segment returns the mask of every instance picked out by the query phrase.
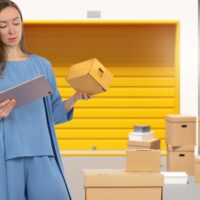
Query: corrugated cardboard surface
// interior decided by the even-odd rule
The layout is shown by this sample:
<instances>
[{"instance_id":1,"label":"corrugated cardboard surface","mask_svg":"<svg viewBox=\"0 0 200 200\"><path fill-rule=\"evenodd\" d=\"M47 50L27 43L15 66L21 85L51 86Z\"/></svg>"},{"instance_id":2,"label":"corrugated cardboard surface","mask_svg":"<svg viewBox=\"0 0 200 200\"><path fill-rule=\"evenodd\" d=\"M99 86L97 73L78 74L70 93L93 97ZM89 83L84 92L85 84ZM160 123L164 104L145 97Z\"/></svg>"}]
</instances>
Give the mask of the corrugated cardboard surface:
<instances>
[{"instance_id":1,"label":"corrugated cardboard surface","mask_svg":"<svg viewBox=\"0 0 200 200\"><path fill-rule=\"evenodd\" d=\"M154 138L154 139L147 141L128 141L128 148L131 149L145 149L143 148L148 149L160 149L160 139Z\"/></svg>"},{"instance_id":2,"label":"corrugated cardboard surface","mask_svg":"<svg viewBox=\"0 0 200 200\"><path fill-rule=\"evenodd\" d=\"M189 175L193 176L194 174L194 151L177 152L173 151L168 151L167 154L167 170L170 171L184 171Z\"/></svg>"},{"instance_id":3,"label":"corrugated cardboard surface","mask_svg":"<svg viewBox=\"0 0 200 200\"><path fill-rule=\"evenodd\" d=\"M71 79L73 80L68 80L69 84L77 91L83 92L89 94L95 94L100 93L105 91L93 78L90 74L86 74L86 75L81 76Z\"/></svg>"},{"instance_id":4,"label":"corrugated cardboard surface","mask_svg":"<svg viewBox=\"0 0 200 200\"><path fill-rule=\"evenodd\" d=\"M197 159L195 159L195 181L198 183L200 183L200 157L199 155Z\"/></svg>"},{"instance_id":5,"label":"corrugated cardboard surface","mask_svg":"<svg viewBox=\"0 0 200 200\"><path fill-rule=\"evenodd\" d=\"M75 90L87 93L88 94L97 94L99 93L107 90L112 80L113 75L95 58L79 63L75 64L70 67L69 73L66 80L68 81L68 82Z\"/></svg>"},{"instance_id":6,"label":"corrugated cardboard surface","mask_svg":"<svg viewBox=\"0 0 200 200\"><path fill-rule=\"evenodd\" d=\"M158 188L157 186L156 188L152 187L153 188L90 188L86 188L85 193L85 199L88 200L161 200L162 198L162 188L160 187Z\"/></svg>"},{"instance_id":7,"label":"corrugated cardboard surface","mask_svg":"<svg viewBox=\"0 0 200 200\"><path fill-rule=\"evenodd\" d=\"M85 181L84 179L85 193L85 200L143 200L162 200L162 187L164 184L164 176L159 173L139 173L127 172L124 170L117 169L115 170L104 170L100 169L98 170L93 169L89 170L84 170L84 175Z\"/></svg>"},{"instance_id":8,"label":"corrugated cardboard surface","mask_svg":"<svg viewBox=\"0 0 200 200\"><path fill-rule=\"evenodd\" d=\"M166 121L175 122L185 123L186 122L196 122L196 117L195 116L191 116L179 115L166 115Z\"/></svg>"},{"instance_id":9,"label":"corrugated cardboard surface","mask_svg":"<svg viewBox=\"0 0 200 200\"><path fill-rule=\"evenodd\" d=\"M70 79L76 78L81 76L86 75L88 74L90 70L92 65L93 65L94 61L94 59L89 59L91 60L87 60L79 63L74 64L70 67L69 72L67 79L68 80L72 80Z\"/></svg>"},{"instance_id":10,"label":"corrugated cardboard surface","mask_svg":"<svg viewBox=\"0 0 200 200\"><path fill-rule=\"evenodd\" d=\"M127 172L123 169L112 169L108 170L104 169L87 169L89 170L84 170L84 186L87 187L111 187L111 188L115 187L119 188L124 187L160 187L164 185L164 176L160 173L137 172Z\"/></svg>"},{"instance_id":11,"label":"corrugated cardboard surface","mask_svg":"<svg viewBox=\"0 0 200 200\"><path fill-rule=\"evenodd\" d=\"M139 150L132 149L128 149L126 152L126 169L127 171L138 172L159 172L160 170L160 150L151 150L137 149Z\"/></svg>"},{"instance_id":12,"label":"corrugated cardboard surface","mask_svg":"<svg viewBox=\"0 0 200 200\"><path fill-rule=\"evenodd\" d=\"M166 139L167 143L174 146L189 145L196 145L196 117L189 117L169 115L167 116L166 117Z\"/></svg>"},{"instance_id":13,"label":"corrugated cardboard surface","mask_svg":"<svg viewBox=\"0 0 200 200\"><path fill-rule=\"evenodd\" d=\"M195 147L194 145L187 145L177 146L167 145L167 149L168 151L181 152L185 152L189 151L189 152L193 151L194 153Z\"/></svg>"}]
</instances>

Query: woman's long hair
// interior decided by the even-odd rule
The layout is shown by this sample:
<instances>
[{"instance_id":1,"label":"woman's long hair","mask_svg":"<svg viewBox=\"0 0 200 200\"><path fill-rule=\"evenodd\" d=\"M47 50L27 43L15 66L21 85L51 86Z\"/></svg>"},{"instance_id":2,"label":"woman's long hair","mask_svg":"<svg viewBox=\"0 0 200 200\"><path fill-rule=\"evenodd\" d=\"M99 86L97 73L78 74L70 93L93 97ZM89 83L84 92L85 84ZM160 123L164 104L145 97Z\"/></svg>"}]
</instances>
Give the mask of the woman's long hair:
<instances>
[{"instance_id":1,"label":"woman's long hair","mask_svg":"<svg viewBox=\"0 0 200 200\"><path fill-rule=\"evenodd\" d=\"M4 69L5 71L6 65L6 60L7 60L5 51L4 46L4 45L1 40L0 38L0 76L2 76ZM12 2L14 1L6 0L0 0L0 12L4 9L8 7L12 7L16 9L19 12L22 23L23 21L23 19L22 14L19 8L16 3ZM28 55L31 53L27 50L25 43L24 32L23 24L22 26L22 34L21 39L19 43L19 46L22 52Z\"/></svg>"}]
</instances>

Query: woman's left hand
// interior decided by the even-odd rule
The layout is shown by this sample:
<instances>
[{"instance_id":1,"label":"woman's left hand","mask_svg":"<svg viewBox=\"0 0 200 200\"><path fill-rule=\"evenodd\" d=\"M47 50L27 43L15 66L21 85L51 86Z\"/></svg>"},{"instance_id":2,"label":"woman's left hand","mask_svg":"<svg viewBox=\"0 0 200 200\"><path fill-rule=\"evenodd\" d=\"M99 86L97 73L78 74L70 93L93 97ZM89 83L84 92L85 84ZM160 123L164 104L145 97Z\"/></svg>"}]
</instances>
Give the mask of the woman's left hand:
<instances>
[{"instance_id":1,"label":"woman's left hand","mask_svg":"<svg viewBox=\"0 0 200 200\"><path fill-rule=\"evenodd\" d=\"M65 107L68 113L72 108L73 108L75 103L79 100L87 100L91 99L91 96L85 93L81 92L76 92L76 93L72 95L69 99L64 102L65 103Z\"/></svg>"},{"instance_id":2,"label":"woman's left hand","mask_svg":"<svg viewBox=\"0 0 200 200\"><path fill-rule=\"evenodd\" d=\"M87 100L91 99L91 96L85 93L81 92L76 92L72 97L74 96L75 101L80 100Z\"/></svg>"}]
</instances>

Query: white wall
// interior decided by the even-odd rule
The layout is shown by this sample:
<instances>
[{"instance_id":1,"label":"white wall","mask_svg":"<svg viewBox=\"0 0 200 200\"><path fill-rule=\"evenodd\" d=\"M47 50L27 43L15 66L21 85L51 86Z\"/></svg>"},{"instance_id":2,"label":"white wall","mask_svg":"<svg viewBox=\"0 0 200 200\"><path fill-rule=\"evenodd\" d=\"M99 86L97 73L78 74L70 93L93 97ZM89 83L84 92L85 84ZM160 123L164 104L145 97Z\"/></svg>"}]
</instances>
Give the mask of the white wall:
<instances>
[{"instance_id":1,"label":"white wall","mask_svg":"<svg viewBox=\"0 0 200 200\"><path fill-rule=\"evenodd\" d=\"M175 20L180 20L181 24L181 51L180 62L181 66L180 75L181 79L180 88L180 110L181 114L198 115L198 25L198 0L123 0L119 1L113 0L75 0L71 1L67 0L13 0L19 5L22 10L25 20L78 20L87 19L86 14L87 10L100 10L102 13L102 19L109 19L113 20L118 19L143 20L166 20L170 19Z\"/></svg>"}]
</instances>

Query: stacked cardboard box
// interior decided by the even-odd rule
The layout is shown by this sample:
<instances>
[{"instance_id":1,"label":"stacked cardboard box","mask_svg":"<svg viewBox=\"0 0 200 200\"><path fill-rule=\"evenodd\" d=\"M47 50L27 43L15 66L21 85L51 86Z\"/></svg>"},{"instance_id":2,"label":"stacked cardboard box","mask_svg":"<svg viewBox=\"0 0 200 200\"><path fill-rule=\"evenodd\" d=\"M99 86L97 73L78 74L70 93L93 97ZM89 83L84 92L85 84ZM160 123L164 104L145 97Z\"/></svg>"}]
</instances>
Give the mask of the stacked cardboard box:
<instances>
[{"instance_id":1,"label":"stacked cardboard box","mask_svg":"<svg viewBox=\"0 0 200 200\"><path fill-rule=\"evenodd\" d=\"M194 174L194 146L193 146L173 147L169 145L168 144L167 161L167 167L168 171L184 171L189 175L193 176Z\"/></svg>"},{"instance_id":2,"label":"stacked cardboard box","mask_svg":"<svg viewBox=\"0 0 200 200\"><path fill-rule=\"evenodd\" d=\"M150 126L148 125L138 125L134 126L134 132L130 133L129 136L128 145L128 149L160 149L160 139L154 138L154 133L150 130Z\"/></svg>"},{"instance_id":3,"label":"stacked cardboard box","mask_svg":"<svg viewBox=\"0 0 200 200\"><path fill-rule=\"evenodd\" d=\"M167 153L167 167L168 171L184 171L193 177L194 173L194 151L196 142L195 137L196 139L196 117L192 116L171 115L167 115L166 118L166 131Z\"/></svg>"},{"instance_id":4,"label":"stacked cardboard box","mask_svg":"<svg viewBox=\"0 0 200 200\"><path fill-rule=\"evenodd\" d=\"M132 200L148 200L146 199L162 200L162 194L164 182L164 176L160 172L160 150L142 149L128 149L126 152L126 169L119 170L113 169L106 170L102 169L97 170L97 169L84 170L85 200Z\"/></svg>"},{"instance_id":5,"label":"stacked cardboard box","mask_svg":"<svg viewBox=\"0 0 200 200\"><path fill-rule=\"evenodd\" d=\"M198 156L195 160L195 181L198 183L200 183L200 156Z\"/></svg>"},{"instance_id":6,"label":"stacked cardboard box","mask_svg":"<svg viewBox=\"0 0 200 200\"><path fill-rule=\"evenodd\" d=\"M138 149L128 149L126 152L126 170L129 172L160 172L160 150L156 150Z\"/></svg>"},{"instance_id":7,"label":"stacked cardboard box","mask_svg":"<svg viewBox=\"0 0 200 200\"><path fill-rule=\"evenodd\" d=\"M160 172L160 150L127 150L126 159L126 170L122 169L122 170L111 169L107 170L103 169L99 170L96 169L84 170L85 199L88 200L133 200L146 200L150 198L156 200L162 200L162 193L164 182L164 176Z\"/></svg>"}]
</instances>

